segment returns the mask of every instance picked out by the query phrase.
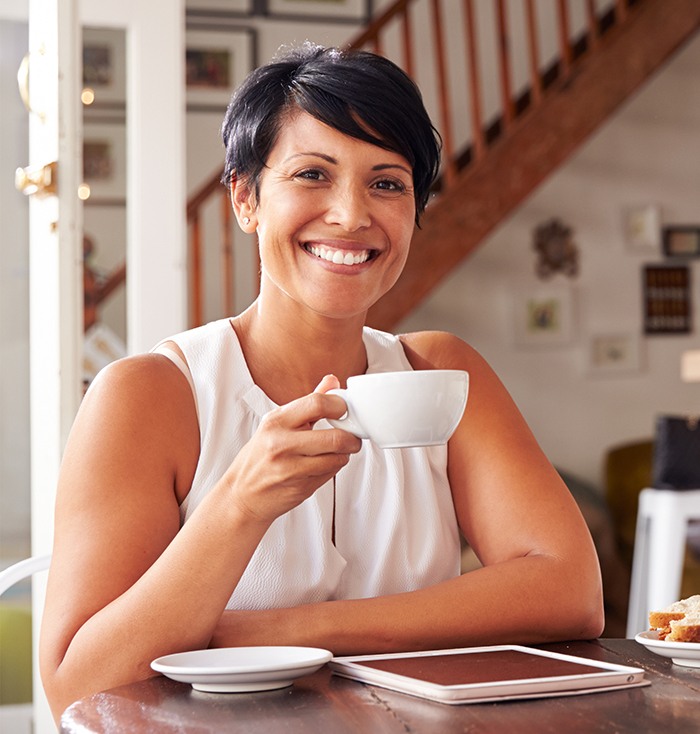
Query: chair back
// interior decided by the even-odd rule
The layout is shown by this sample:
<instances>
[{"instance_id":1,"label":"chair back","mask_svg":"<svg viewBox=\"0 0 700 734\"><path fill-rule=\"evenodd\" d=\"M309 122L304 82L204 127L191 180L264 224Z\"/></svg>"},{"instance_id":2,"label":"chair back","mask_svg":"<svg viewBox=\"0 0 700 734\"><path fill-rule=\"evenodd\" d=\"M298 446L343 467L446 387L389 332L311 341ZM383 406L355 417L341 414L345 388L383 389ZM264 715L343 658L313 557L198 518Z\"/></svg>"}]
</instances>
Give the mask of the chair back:
<instances>
[{"instance_id":1,"label":"chair back","mask_svg":"<svg viewBox=\"0 0 700 734\"><path fill-rule=\"evenodd\" d=\"M2 640L2 655L0 659L0 701L3 705L2 726L7 725L9 731L34 731L38 734L55 730L47 728L49 723L38 725L37 711L47 712L42 718L49 722L48 704L38 681L32 686L33 653L32 638L32 614L29 606L25 609L13 602L0 605L0 636ZM36 573L48 570L51 559L50 555L29 557L14 564L0 572L0 597L17 583L31 577Z\"/></svg>"},{"instance_id":2,"label":"chair back","mask_svg":"<svg viewBox=\"0 0 700 734\"><path fill-rule=\"evenodd\" d=\"M43 555L28 558L14 564L0 572L0 596L17 583L32 576L33 574L41 571L48 570L50 563L51 555Z\"/></svg>"}]
</instances>

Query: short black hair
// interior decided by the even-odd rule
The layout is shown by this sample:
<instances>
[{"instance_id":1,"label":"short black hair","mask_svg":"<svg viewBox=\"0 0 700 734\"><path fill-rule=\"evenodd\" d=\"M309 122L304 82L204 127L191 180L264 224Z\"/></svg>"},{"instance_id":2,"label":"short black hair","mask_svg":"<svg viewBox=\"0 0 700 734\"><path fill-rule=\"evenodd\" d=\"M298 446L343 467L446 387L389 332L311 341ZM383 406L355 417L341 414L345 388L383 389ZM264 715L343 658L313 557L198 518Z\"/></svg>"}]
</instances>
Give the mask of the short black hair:
<instances>
[{"instance_id":1,"label":"short black hair","mask_svg":"<svg viewBox=\"0 0 700 734\"><path fill-rule=\"evenodd\" d=\"M222 133L226 154L223 182L228 186L234 177L250 182L257 192L260 174L275 143L281 126L291 111L298 108L340 132L402 155L412 166L417 223L427 203L431 187L439 171L441 140L426 111L419 89L406 73L386 58L369 52L322 47L308 42L276 56L271 62L254 70L233 94L222 125Z\"/></svg>"}]
</instances>

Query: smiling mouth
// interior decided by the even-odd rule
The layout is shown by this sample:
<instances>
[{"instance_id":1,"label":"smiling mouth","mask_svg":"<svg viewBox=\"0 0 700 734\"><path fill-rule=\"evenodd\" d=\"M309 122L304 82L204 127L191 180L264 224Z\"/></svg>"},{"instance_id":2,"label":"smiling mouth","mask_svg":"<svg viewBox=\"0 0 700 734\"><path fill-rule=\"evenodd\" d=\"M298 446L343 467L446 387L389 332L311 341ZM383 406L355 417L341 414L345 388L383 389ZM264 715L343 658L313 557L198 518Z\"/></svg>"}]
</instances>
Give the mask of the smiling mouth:
<instances>
[{"instance_id":1,"label":"smiling mouth","mask_svg":"<svg viewBox=\"0 0 700 734\"><path fill-rule=\"evenodd\" d=\"M303 244L305 250L317 258L322 259L335 264L350 266L362 264L373 257L375 251L371 250L364 250L354 251L330 248L323 246L316 246L309 244Z\"/></svg>"}]
</instances>

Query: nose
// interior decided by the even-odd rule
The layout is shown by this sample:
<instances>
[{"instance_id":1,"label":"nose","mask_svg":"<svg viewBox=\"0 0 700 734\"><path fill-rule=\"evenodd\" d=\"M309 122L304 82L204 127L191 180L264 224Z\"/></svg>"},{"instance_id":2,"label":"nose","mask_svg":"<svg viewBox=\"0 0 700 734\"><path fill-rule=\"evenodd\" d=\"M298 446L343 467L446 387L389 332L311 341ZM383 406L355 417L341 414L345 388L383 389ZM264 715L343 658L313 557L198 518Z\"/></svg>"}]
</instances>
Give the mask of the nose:
<instances>
[{"instance_id":1,"label":"nose","mask_svg":"<svg viewBox=\"0 0 700 734\"><path fill-rule=\"evenodd\" d=\"M350 186L336 189L332 193L325 219L327 223L339 225L349 232L353 232L369 226L371 222L370 212L365 190L360 187Z\"/></svg>"}]
</instances>

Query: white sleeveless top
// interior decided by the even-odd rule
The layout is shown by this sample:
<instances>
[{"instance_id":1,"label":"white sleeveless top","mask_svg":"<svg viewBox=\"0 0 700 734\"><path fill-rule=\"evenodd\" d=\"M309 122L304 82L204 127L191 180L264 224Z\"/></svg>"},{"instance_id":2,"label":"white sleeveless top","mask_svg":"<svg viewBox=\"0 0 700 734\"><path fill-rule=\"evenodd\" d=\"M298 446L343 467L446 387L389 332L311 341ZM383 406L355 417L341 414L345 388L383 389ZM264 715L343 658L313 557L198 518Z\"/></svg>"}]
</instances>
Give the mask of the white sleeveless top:
<instances>
[{"instance_id":1,"label":"white sleeveless top","mask_svg":"<svg viewBox=\"0 0 700 734\"><path fill-rule=\"evenodd\" d=\"M328 600L362 598L414 590L459 575L460 545L456 518L447 476L447 446L385 450L364 439L362 448L335 477L335 526L334 530L334 481L330 480L300 505L274 521L262 539L228 603L227 609L257 609L292 606ZM276 404L254 383L235 332L228 318L171 337L185 355L191 376L200 427L200 455L192 486L180 509L182 523L187 521L208 491L215 485L243 446L249 441L262 419ZM368 359L368 372L412 370L398 337L365 327L363 337ZM172 358L175 353L161 348L162 343L153 349ZM316 424L316 428L330 428L325 419Z\"/></svg>"}]
</instances>

